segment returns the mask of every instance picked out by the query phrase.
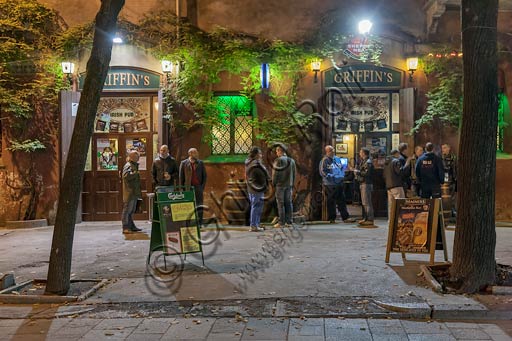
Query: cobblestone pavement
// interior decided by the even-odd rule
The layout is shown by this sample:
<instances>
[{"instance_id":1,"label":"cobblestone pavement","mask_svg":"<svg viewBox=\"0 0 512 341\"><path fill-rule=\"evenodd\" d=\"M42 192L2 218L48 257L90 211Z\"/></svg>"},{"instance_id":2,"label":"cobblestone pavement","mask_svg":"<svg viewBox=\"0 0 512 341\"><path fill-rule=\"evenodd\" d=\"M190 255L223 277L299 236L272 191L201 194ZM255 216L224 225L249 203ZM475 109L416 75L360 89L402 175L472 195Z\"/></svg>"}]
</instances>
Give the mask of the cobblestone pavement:
<instances>
[{"instance_id":1,"label":"cobblestone pavement","mask_svg":"<svg viewBox=\"0 0 512 341\"><path fill-rule=\"evenodd\" d=\"M291 341L380 340L384 341L417 340L433 341L450 340L486 340L503 341L512 339L501 327L493 323L418 321L387 319L351 319L329 318L294 319L280 318L247 318L237 316L233 318L133 318L111 319L73 318L27 320L17 319L8 319L0 320L0 340L50 340L54 341L67 340L209 340L223 341L234 340L287 340Z\"/></svg>"}]
</instances>

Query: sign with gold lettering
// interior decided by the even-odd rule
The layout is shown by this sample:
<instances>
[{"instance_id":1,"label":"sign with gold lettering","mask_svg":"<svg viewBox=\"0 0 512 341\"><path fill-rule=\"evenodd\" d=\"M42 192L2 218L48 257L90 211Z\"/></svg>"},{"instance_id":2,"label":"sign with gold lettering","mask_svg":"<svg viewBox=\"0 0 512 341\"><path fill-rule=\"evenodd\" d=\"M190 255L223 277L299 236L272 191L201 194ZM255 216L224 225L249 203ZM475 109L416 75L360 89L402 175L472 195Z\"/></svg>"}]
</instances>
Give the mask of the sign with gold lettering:
<instances>
[{"instance_id":1,"label":"sign with gold lettering","mask_svg":"<svg viewBox=\"0 0 512 341\"><path fill-rule=\"evenodd\" d=\"M118 67L111 67L108 72L107 76L105 80L103 90L106 91L138 91L142 90L149 91L157 91L160 87L160 75L149 71L136 68ZM79 76L79 90L83 90L83 85L85 78L85 72Z\"/></svg>"},{"instance_id":2,"label":"sign with gold lettering","mask_svg":"<svg viewBox=\"0 0 512 341\"><path fill-rule=\"evenodd\" d=\"M327 88L332 87L349 89L353 91L363 91L366 89L397 89L401 88L403 71L397 69L367 64L359 64L355 65L349 65L328 70L324 73L324 86Z\"/></svg>"}]
</instances>

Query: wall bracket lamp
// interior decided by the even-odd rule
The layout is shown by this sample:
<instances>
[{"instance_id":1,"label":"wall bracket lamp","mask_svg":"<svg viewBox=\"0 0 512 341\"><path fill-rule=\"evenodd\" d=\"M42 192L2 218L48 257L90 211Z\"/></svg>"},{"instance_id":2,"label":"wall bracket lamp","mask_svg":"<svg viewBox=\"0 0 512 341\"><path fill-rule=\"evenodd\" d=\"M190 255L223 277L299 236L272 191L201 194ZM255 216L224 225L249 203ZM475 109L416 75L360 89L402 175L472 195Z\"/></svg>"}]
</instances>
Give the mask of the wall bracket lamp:
<instances>
[{"instance_id":1,"label":"wall bracket lamp","mask_svg":"<svg viewBox=\"0 0 512 341\"><path fill-rule=\"evenodd\" d=\"M318 73L321 69L321 61L317 60L316 60L311 63L311 68L314 73L314 83L317 83L318 81Z\"/></svg>"},{"instance_id":2,"label":"wall bracket lamp","mask_svg":"<svg viewBox=\"0 0 512 341\"><path fill-rule=\"evenodd\" d=\"M417 70L418 66L418 57L411 57L407 58L407 69L409 73L409 81L412 82L413 80L413 75L416 70Z\"/></svg>"}]
</instances>

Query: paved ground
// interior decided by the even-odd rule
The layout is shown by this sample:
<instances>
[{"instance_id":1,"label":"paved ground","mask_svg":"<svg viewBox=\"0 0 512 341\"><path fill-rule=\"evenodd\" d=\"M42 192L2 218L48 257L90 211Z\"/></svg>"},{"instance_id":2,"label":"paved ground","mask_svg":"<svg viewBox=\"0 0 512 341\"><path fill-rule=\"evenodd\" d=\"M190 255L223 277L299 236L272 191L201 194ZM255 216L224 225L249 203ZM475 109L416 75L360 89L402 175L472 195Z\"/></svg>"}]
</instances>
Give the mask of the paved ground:
<instances>
[{"instance_id":1,"label":"paved ground","mask_svg":"<svg viewBox=\"0 0 512 341\"><path fill-rule=\"evenodd\" d=\"M88 319L80 319L34 320L0 320L0 340L94 340L114 339L123 340L213 340L219 341L236 340L287 340L291 341L380 340L395 341L408 340L415 341L484 340L507 341L512 339L498 325L486 323L437 322L433 321L428 322L386 319L343 319L335 318L293 319L251 318L247 319L225 318L164 318Z\"/></svg>"},{"instance_id":2,"label":"paved ground","mask_svg":"<svg viewBox=\"0 0 512 341\"><path fill-rule=\"evenodd\" d=\"M428 263L427 255L408 255L404 264L400 254L392 254L390 265L384 262L387 232L386 221L378 221L378 229L361 229L352 224L312 225L298 233L284 235L276 230L257 233L231 230L205 232L201 238L212 241L204 249L206 267L201 267L201 257L196 254L187 256L182 273L172 282L160 282L148 274L146 260L149 249L150 224L139 222L145 233L133 235L122 235L118 223L82 223L76 227L72 272L74 278L105 278L112 281L85 302L63 306L51 305L0 305L0 339L84 339L128 338L136 340L165 339L176 340L178 336L185 339L251 340L365 340L465 340L474 339L510 340L506 333L512 333L512 300L511 296L493 297L501 304L497 315L474 297L436 294L426 287L419 273L419 265ZM46 278L52 227L27 230L0 230L0 273L14 272L18 283L28 279ZM497 257L499 262L512 265L512 228L497 228ZM452 247L454 231L448 230L447 237L450 252ZM173 257L168 263L181 265L180 257ZM464 324L450 324L456 319L464 319ZM444 261L440 251L435 260ZM416 323L404 318L423 319ZM476 324L467 321L480 319ZM442 319L452 320L443 324ZM76 317L55 319L64 316Z\"/></svg>"}]
</instances>

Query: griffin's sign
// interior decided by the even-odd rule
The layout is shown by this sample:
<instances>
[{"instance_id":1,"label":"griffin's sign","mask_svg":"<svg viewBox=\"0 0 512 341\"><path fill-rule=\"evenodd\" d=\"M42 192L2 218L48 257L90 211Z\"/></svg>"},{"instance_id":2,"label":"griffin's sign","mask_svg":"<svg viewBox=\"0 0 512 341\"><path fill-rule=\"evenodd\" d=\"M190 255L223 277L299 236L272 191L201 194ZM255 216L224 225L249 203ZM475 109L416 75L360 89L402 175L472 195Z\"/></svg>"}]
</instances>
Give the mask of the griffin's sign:
<instances>
[{"instance_id":1,"label":"griffin's sign","mask_svg":"<svg viewBox=\"0 0 512 341\"><path fill-rule=\"evenodd\" d=\"M324 79L324 87L349 88L353 90L374 89L397 89L401 88L403 71L387 67L383 67L374 65L360 64L356 65L352 65L331 69L325 72Z\"/></svg>"},{"instance_id":2,"label":"griffin's sign","mask_svg":"<svg viewBox=\"0 0 512 341\"><path fill-rule=\"evenodd\" d=\"M108 72L107 76L104 83L103 91L115 90L113 91L140 90L150 90L154 91L159 89L160 85L160 75L142 69L130 68L111 67ZM79 76L79 89L82 90L85 77L85 73Z\"/></svg>"}]
</instances>

